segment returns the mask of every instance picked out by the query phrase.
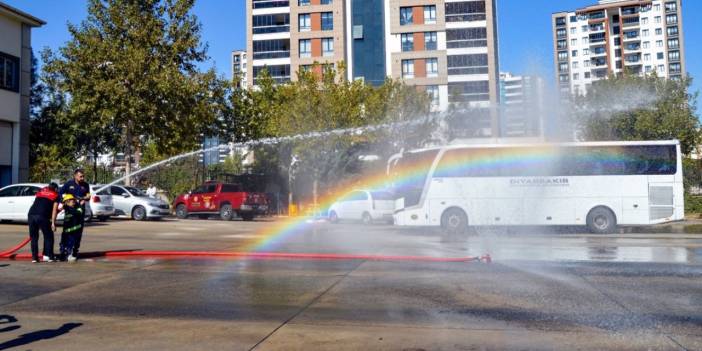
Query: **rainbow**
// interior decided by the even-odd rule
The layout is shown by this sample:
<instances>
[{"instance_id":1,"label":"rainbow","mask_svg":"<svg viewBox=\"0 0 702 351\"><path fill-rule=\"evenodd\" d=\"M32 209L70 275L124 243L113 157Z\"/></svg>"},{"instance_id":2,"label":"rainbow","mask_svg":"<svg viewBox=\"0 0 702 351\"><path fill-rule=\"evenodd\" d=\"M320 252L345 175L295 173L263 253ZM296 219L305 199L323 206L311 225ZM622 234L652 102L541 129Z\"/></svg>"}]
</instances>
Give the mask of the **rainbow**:
<instances>
[{"instance_id":1,"label":"rainbow","mask_svg":"<svg viewBox=\"0 0 702 351\"><path fill-rule=\"evenodd\" d=\"M552 145L545 145L532 147L505 147L500 150L499 157L495 157L495 152L487 148L472 149L470 153L462 152L446 152L437 167L434 174L438 176L448 176L460 174L482 174L507 167L511 167L513 171L548 169L558 162L566 162L570 159L579 157L580 163L596 162L603 167L619 167L625 162L631 160L632 156L623 152L623 148L609 146L597 153L590 153L579 155L570 155L561 153L562 149ZM350 191L354 189L384 189L390 182L397 188L416 186L420 183L422 187L427 173L436 156L423 158L419 157L413 161L401 163L393 169L391 177L385 174L376 174L368 175L357 183L353 188L343 187L335 189L318 199L319 208L328 208ZM244 251L269 251L279 242L296 235L304 232L309 225L310 217L291 217L276 223L255 234L258 238L244 246ZM536 174L527 176L540 176Z\"/></svg>"}]
</instances>

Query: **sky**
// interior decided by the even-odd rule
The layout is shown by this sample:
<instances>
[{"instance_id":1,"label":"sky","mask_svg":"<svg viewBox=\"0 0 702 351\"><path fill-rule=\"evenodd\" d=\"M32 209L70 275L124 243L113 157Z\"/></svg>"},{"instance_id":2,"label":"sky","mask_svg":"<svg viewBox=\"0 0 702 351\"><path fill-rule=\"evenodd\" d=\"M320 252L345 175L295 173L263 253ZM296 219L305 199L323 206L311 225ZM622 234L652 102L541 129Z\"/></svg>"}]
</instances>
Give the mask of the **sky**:
<instances>
[{"instance_id":1,"label":"sky","mask_svg":"<svg viewBox=\"0 0 702 351\"><path fill-rule=\"evenodd\" d=\"M596 3L597 0L497 0L500 70L520 74L539 74L550 84L555 81L553 58L553 48L551 26L551 14L558 11L571 10ZM222 76L231 77L230 60L230 51L246 48L246 35L245 0L197 0L193 11L202 24L202 40L207 42L210 59L202 65L203 69L214 67ZM71 38L65 24L69 22L77 24L86 17L86 0L0 0L12 6L29 13L46 21L48 25L32 30L32 44L36 52L47 46L55 50ZM683 2L683 33L685 40L687 71L693 78L693 91L702 91L702 64L695 59L702 56L702 35L702 27L693 20L694 14L702 13L702 0L688 0Z\"/></svg>"}]
</instances>

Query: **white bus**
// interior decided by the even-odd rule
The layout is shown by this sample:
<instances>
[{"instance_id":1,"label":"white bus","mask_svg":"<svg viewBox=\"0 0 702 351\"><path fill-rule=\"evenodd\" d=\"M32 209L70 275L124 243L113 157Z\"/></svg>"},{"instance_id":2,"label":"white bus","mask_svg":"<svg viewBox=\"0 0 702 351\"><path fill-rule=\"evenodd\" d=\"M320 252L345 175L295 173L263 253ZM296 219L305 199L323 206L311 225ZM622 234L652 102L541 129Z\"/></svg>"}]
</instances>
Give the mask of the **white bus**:
<instances>
[{"instance_id":1,"label":"white bus","mask_svg":"<svg viewBox=\"0 0 702 351\"><path fill-rule=\"evenodd\" d=\"M605 142L585 142L552 144L456 145L411 151L395 155L388 161L388 172L396 193L394 224L401 226L441 226L448 232L464 232L468 226L535 225L587 225L593 233L608 233L614 231L617 225L646 225L684 219L682 164L679 141L667 141Z\"/></svg>"}]
</instances>

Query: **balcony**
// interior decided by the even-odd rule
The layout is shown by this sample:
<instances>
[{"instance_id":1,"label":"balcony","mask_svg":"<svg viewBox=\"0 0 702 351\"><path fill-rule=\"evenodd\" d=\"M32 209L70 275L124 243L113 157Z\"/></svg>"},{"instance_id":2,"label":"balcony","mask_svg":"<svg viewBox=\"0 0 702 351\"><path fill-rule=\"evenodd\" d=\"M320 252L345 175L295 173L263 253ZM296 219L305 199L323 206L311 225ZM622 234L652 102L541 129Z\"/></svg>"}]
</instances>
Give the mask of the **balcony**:
<instances>
[{"instance_id":1,"label":"balcony","mask_svg":"<svg viewBox=\"0 0 702 351\"><path fill-rule=\"evenodd\" d=\"M634 30L636 31L624 31L622 36L624 42L639 41L640 41L640 35L638 30Z\"/></svg>"},{"instance_id":2,"label":"balcony","mask_svg":"<svg viewBox=\"0 0 702 351\"><path fill-rule=\"evenodd\" d=\"M604 32L605 30L604 24L600 23L598 24L593 24L589 25L589 32L592 34L600 32Z\"/></svg>"},{"instance_id":3,"label":"balcony","mask_svg":"<svg viewBox=\"0 0 702 351\"><path fill-rule=\"evenodd\" d=\"M627 43L624 47L624 51L627 52L636 52L641 50L641 43L639 42L630 42L632 43Z\"/></svg>"},{"instance_id":4,"label":"balcony","mask_svg":"<svg viewBox=\"0 0 702 351\"><path fill-rule=\"evenodd\" d=\"M592 59L591 62L591 67L593 70L596 69L607 68L607 60L604 58L599 58L597 59Z\"/></svg>"},{"instance_id":5,"label":"balcony","mask_svg":"<svg viewBox=\"0 0 702 351\"><path fill-rule=\"evenodd\" d=\"M642 63L641 59L641 55L637 54L633 55L626 55L624 59L624 65L627 66L634 66L641 65Z\"/></svg>"}]
</instances>

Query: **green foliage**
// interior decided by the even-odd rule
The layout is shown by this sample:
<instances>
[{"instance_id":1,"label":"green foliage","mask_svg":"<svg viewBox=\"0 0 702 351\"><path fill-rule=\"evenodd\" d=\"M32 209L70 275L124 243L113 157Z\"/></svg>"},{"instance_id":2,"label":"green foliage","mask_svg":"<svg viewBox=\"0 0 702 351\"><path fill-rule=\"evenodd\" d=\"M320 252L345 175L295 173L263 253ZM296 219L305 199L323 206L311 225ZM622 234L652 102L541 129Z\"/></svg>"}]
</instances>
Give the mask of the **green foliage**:
<instances>
[{"instance_id":1,"label":"green foliage","mask_svg":"<svg viewBox=\"0 0 702 351\"><path fill-rule=\"evenodd\" d=\"M45 53L45 70L55 81L62 92L70 96L67 116L72 122L70 126L79 146L92 153L113 149L118 143L128 152L137 149L144 140L153 141L161 154L171 154L194 148L199 142L201 133L210 132L225 112L222 104L226 99L229 82L221 82L212 70L202 73L195 66L206 59L206 49L200 43L200 24L190 12L195 0L89 0L87 19L79 25L68 24L71 40L55 54L49 51Z\"/></svg>"},{"instance_id":2,"label":"green foliage","mask_svg":"<svg viewBox=\"0 0 702 351\"><path fill-rule=\"evenodd\" d=\"M363 165L358 156L372 151L376 153L394 153L401 149L421 146L429 139L434 128L432 118L426 118L430 113L430 96L414 87L389 79L379 87L373 87L360 81L349 81L345 79L344 66L340 63L338 70L316 64L309 70L299 72L296 80L287 84L276 84L265 71L257 78L258 89L234 90L231 101L236 129L231 132L239 140L247 140L265 137L278 137L383 124L389 125L379 131L358 133L340 136L331 136L297 141L274 147L260 146L254 147L255 157L254 172L268 174L283 184L298 179L299 186L308 188L310 182L322 182L321 187L337 184L345 178L362 171Z\"/></svg>"},{"instance_id":3,"label":"green foliage","mask_svg":"<svg viewBox=\"0 0 702 351\"><path fill-rule=\"evenodd\" d=\"M702 213L702 196L697 196L689 194L685 194L685 211L686 215L695 214L699 217Z\"/></svg>"},{"instance_id":4,"label":"green foliage","mask_svg":"<svg viewBox=\"0 0 702 351\"><path fill-rule=\"evenodd\" d=\"M202 180L204 171L198 160L198 156L192 156L174 162L163 165L145 173L140 174L137 178L136 183L145 185L151 183L159 189L164 190L167 197L172 201L180 194L188 192L198 185ZM142 150L143 154L142 159L143 164L151 164L167 157L160 153L157 146L153 143L147 143Z\"/></svg>"},{"instance_id":5,"label":"green foliage","mask_svg":"<svg viewBox=\"0 0 702 351\"><path fill-rule=\"evenodd\" d=\"M654 75L642 77L635 75L625 75L620 77L612 76L608 79L595 82L588 90L587 95L579 97L574 101L580 111L591 111L591 113L579 116L578 122L585 138L589 140L651 140L674 139L680 140L682 153L688 155L700 141L700 121L694 114L697 95L688 92L691 82L691 77L679 81L659 78ZM613 95L619 99L632 99L637 101L624 101L623 103L651 100L650 104L644 103L637 108L612 113L613 107L604 104L616 105L622 101L613 101Z\"/></svg>"}]
</instances>

